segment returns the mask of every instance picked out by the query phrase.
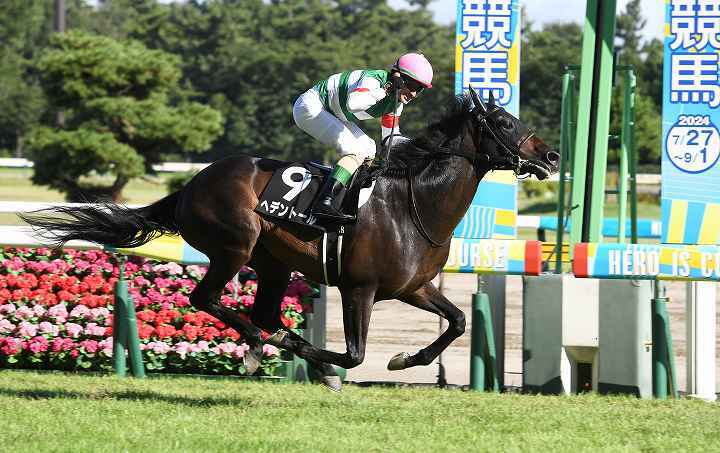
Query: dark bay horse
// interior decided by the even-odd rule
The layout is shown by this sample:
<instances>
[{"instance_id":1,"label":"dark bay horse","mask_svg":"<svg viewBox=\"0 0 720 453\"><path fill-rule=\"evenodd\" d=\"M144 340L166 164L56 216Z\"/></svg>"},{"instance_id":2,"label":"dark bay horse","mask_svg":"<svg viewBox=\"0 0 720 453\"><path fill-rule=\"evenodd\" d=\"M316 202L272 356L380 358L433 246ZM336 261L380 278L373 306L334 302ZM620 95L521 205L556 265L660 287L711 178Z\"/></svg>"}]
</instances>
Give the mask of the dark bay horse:
<instances>
[{"instance_id":1,"label":"dark bay horse","mask_svg":"<svg viewBox=\"0 0 720 453\"><path fill-rule=\"evenodd\" d=\"M465 314L444 297L431 282L447 261L451 234L468 209L480 180L489 170L506 169L544 179L557 170L559 156L523 124L491 100L485 104L473 89L467 96L456 98L446 114L418 137L394 148L385 169L380 171L370 200L359 209L357 223L344 240L339 287L342 298L346 353L318 349L280 323L280 304L292 270L298 270L312 280L324 281L319 237L284 221L272 221L254 212L259 197L275 169L284 166L283 162L241 155L220 160L200 172L182 189L146 207L134 209L110 203L100 207L61 207L22 217L42 236L59 244L78 238L116 247L136 247L163 233L178 233L190 244L210 258L208 272L189 297L193 305L238 330L252 349L246 353L246 366L251 374L257 367L262 356L261 329L273 333L265 342L289 350L308 361L322 376L322 383L339 392L341 383L330 363L349 369L363 362L371 312L375 302L394 298L448 319L449 327L432 343L415 354L400 353L391 359L387 368L397 370L430 363L465 330ZM245 264L253 268L258 275L258 288L249 323L218 301L225 285Z\"/></svg>"}]
</instances>

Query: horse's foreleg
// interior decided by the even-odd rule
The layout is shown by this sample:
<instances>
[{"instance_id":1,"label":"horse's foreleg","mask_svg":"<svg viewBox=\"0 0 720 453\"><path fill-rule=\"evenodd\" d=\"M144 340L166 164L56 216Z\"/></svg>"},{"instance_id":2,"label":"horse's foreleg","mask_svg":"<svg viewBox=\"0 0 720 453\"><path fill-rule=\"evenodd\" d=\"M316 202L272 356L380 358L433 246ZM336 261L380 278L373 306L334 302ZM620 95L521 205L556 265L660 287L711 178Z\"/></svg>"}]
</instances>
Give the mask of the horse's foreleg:
<instances>
[{"instance_id":1,"label":"horse's foreleg","mask_svg":"<svg viewBox=\"0 0 720 453\"><path fill-rule=\"evenodd\" d=\"M245 353L244 357L247 374L253 374L259 366L263 355L261 335L261 330L234 310L223 306L220 302L220 297L226 284L240 269L247 262L242 259L233 259L229 257L212 259L206 274L190 295L191 304L196 308L205 312L215 317L224 323L238 331L251 349Z\"/></svg>"},{"instance_id":2,"label":"horse's foreleg","mask_svg":"<svg viewBox=\"0 0 720 453\"><path fill-rule=\"evenodd\" d=\"M346 352L342 354L318 348L295 335L285 331L279 332L265 341L267 343L290 350L299 356L309 361L323 362L337 365L347 369L357 366L363 362L371 313L374 300L375 288L363 287L341 290L343 309L343 321L346 340Z\"/></svg>"},{"instance_id":3,"label":"horse's foreleg","mask_svg":"<svg viewBox=\"0 0 720 453\"><path fill-rule=\"evenodd\" d=\"M434 342L414 355L403 353L398 354L392 358L388 364L388 370L399 370L419 365L428 365L457 338L465 332L465 318L464 313L442 295L439 291L431 282L427 282L422 287L412 294L398 299L413 306L436 314L448 320L450 326Z\"/></svg>"},{"instance_id":4,"label":"horse's foreleg","mask_svg":"<svg viewBox=\"0 0 720 453\"><path fill-rule=\"evenodd\" d=\"M287 288L291 272L290 267L283 262L273 257L262 245L258 244L254 249L252 258L249 264L255 271L258 277L258 285L256 295L251 314L251 320L253 324L269 332L281 331L289 335L291 342L299 344L304 343L308 346L313 346L300 336L291 331L285 329L281 321L281 302ZM341 383L332 365L307 358L308 363L321 375L320 379L322 383L335 391L340 391Z\"/></svg>"}]
</instances>

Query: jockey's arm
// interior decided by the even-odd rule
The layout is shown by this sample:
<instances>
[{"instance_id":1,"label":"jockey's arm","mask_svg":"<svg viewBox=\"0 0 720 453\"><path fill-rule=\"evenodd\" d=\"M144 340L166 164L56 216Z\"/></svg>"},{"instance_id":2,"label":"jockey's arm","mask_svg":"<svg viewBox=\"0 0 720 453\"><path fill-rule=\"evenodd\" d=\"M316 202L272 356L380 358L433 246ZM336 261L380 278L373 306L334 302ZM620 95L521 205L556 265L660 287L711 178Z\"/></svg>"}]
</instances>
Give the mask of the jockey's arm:
<instances>
[{"instance_id":1,"label":"jockey's arm","mask_svg":"<svg viewBox=\"0 0 720 453\"><path fill-rule=\"evenodd\" d=\"M377 83L364 83L364 84L356 88L349 93L347 103L348 109L354 113L361 112L366 110L381 100L387 95L385 90L377 85Z\"/></svg>"},{"instance_id":2,"label":"jockey's arm","mask_svg":"<svg viewBox=\"0 0 720 453\"><path fill-rule=\"evenodd\" d=\"M360 112L363 112L383 99L388 95L387 91L374 79L369 78L362 81L360 85L350 92L348 95L347 105L349 110L356 114ZM393 132L400 135L399 126L399 119L404 105L400 104L395 112L383 114L381 120L381 139L384 139Z\"/></svg>"},{"instance_id":3,"label":"jockey's arm","mask_svg":"<svg viewBox=\"0 0 720 453\"><path fill-rule=\"evenodd\" d=\"M382 115L381 120L381 140L385 141L384 140L387 136L393 133L397 135L401 135L399 128L400 116L402 112L403 108L403 104L400 104L397 109L394 113L390 112Z\"/></svg>"}]
</instances>

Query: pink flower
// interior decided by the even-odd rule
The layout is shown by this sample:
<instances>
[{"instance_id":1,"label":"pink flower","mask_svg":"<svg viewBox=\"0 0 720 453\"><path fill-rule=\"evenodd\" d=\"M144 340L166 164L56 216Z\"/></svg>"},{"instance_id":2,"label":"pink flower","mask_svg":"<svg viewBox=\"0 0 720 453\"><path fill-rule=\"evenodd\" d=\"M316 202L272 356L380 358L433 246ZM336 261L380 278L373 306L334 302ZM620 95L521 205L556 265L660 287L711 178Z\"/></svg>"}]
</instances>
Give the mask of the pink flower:
<instances>
[{"instance_id":1,"label":"pink flower","mask_svg":"<svg viewBox=\"0 0 720 453\"><path fill-rule=\"evenodd\" d=\"M95 340L83 340L85 341L80 342L80 346L88 353L93 354L98 351L99 347L98 342Z\"/></svg>"},{"instance_id":2,"label":"pink flower","mask_svg":"<svg viewBox=\"0 0 720 453\"><path fill-rule=\"evenodd\" d=\"M101 321L108 317L110 315L110 311L107 308L103 307L97 307L99 308L94 308L90 310L91 314L90 319L96 321Z\"/></svg>"},{"instance_id":3,"label":"pink flower","mask_svg":"<svg viewBox=\"0 0 720 453\"><path fill-rule=\"evenodd\" d=\"M65 324L65 329L69 336L73 338L78 338L83 331L83 327L81 325L69 322Z\"/></svg>"},{"instance_id":4,"label":"pink flower","mask_svg":"<svg viewBox=\"0 0 720 453\"><path fill-rule=\"evenodd\" d=\"M92 336L102 336L105 334L106 328L101 326L99 326L95 323L89 323L85 325L84 333L85 335Z\"/></svg>"},{"instance_id":5,"label":"pink flower","mask_svg":"<svg viewBox=\"0 0 720 453\"><path fill-rule=\"evenodd\" d=\"M66 306L64 303L60 303L51 307L48 311L48 316L53 317L58 323L63 323L67 320L68 314Z\"/></svg>"},{"instance_id":6,"label":"pink flower","mask_svg":"<svg viewBox=\"0 0 720 453\"><path fill-rule=\"evenodd\" d=\"M103 340L98 343L98 346L103 354L109 357L113 357L113 339L114 338L110 337Z\"/></svg>"},{"instance_id":7,"label":"pink flower","mask_svg":"<svg viewBox=\"0 0 720 453\"><path fill-rule=\"evenodd\" d=\"M203 277L207 271L207 267L203 266L193 265L191 265L186 267L186 271L187 271L189 275L199 278Z\"/></svg>"},{"instance_id":8,"label":"pink flower","mask_svg":"<svg viewBox=\"0 0 720 453\"><path fill-rule=\"evenodd\" d=\"M218 349L219 349L221 353L227 354L231 354L237 349L237 345L233 343L229 342L227 342L219 345L218 344Z\"/></svg>"},{"instance_id":9,"label":"pink flower","mask_svg":"<svg viewBox=\"0 0 720 453\"><path fill-rule=\"evenodd\" d=\"M33 310L29 307L23 305L18 308L17 309L14 313L16 318L21 319L30 319L32 318L34 314Z\"/></svg>"},{"instance_id":10,"label":"pink flower","mask_svg":"<svg viewBox=\"0 0 720 453\"><path fill-rule=\"evenodd\" d=\"M12 333L16 329L16 325L10 322L9 320L5 319L0 319L0 334L8 334Z\"/></svg>"},{"instance_id":11,"label":"pink flower","mask_svg":"<svg viewBox=\"0 0 720 453\"><path fill-rule=\"evenodd\" d=\"M240 300L243 306L248 307L252 307L254 303L255 297L252 295L242 295L241 297L240 295Z\"/></svg>"},{"instance_id":12,"label":"pink flower","mask_svg":"<svg viewBox=\"0 0 720 453\"><path fill-rule=\"evenodd\" d=\"M0 338L0 352L5 355L8 356L21 352L21 340L17 338L11 337L3 338L5 339Z\"/></svg>"},{"instance_id":13,"label":"pink flower","mask_svg":"<svg viewBox=\"0 0 720 453\"><path fill-rule=\"evenodd\" d=\"M207 341L201 340L203 341L200 341L196 344L192 346L192 351L190 352L208 352L209 350L209 344Z\"/></svg>"},{"instance_id":14,"label":"pink flower","mask_svg":"<svg viewBox=\"0 0 720 453\"><path fill-rule=\"evenodd\" d=\"M141 287L148 286L151 284L149 280L142 276L136 276L132 281L136 287Z\"/></svg>"},{"instance_id":15,"label":"pink flower","mask_svg":"<svg viewBox=\"0 0 720 453\"><path fill-rule=\"evenodd\" d=\"M281 310L285 311L289 309L294 311L298 313L302 313L302 306L298 302L297 297L292 297L284 296L281 305Z\"/></svg>"},{"instance_id":16,"label":"pink flower","mask_svg":"<svg viewBox=\"0 0 720 453\"><path fill-rule=\"evenodd\" d=\"M275 356L279 354L279 349L272 345L267 344L263 345L263 354L266 356Z\"/></svg>"},{"instance_id":17,"label":"pink flower","mask_svg":"<svg viewBox=\"0 0 720 453\"><path fill-rule=\"evenodd\" d=\"M43 333L50 334L53 336L57 336L59 333L59 327L46 321L43 321L38 325L40 333Z\"/></svg>"},{"instance_id":18,"label":"pink flower","mask_svg":"<svg viewBox=\"0 0 720 453\"><path fill-rule=\"evenodd\" d=\"M6 303L8 304L0 305L0 315L6 315L13 314L16 310L16 309L15 305L11 303Z\"/></svg>"},{"instance_id":19,"label":"pink flower","mask_svg":"<svg viewBox=\"0 0 720 453\"><path fill-rule=\"evenodd\" d=\"M166 343L159 341L154 342L148 343L148 349L152 349L153 352L157 354L166 354L172 350L172 347Z\"/></svg>"},{"instance_id":20,"label":"pink flower","mask_svg":"<svg viewBox=\"0 0 720 453\"><path fill-rule=\"evenodd\" d=\"M51 351L55 353L59 352L63 350L64 340L65 339L61 338L57 337L58 338L54 338L51 344Z\"/></svg>"},{"instance_id":21,"label":"pink flower","mask_svg":"<svg viewBox=\"0 0 720 453\"><path fill-rule=\"evenodd\" d=\"M36 336L29 342L28 347L29 350L34 353L39 353L46 352L48 348L48 343L47 339L41 336Z\"/></svg>"},{"instance_id":22,"label":"pink flower","mask_svg":"<svg viewBox=\"0 0 720 453\"><path fill-rule=\"evenodd\" d=\"M192 344L186 341L183 341L176 344L174 349L177 354L179 354L182 359L185 359L187 354L191 352L192 348Z\"/></svg>"},{"instance_id":23,"label":"pink flower","mask_svg":"<svg viewBox=\"0 0 720 453\"><path fill-rule=\"evenodd\" d=\"M35 305L33 308L33 311L36 317L42 317L47 311L43 306L39 305Z\"/></svg>"},{"instance_id":24,"label":"pink flower","mask_svg":"<svg viewBox=\"0 0 720 453\"><path fill-rule=\"evenodd\" d=\"M27 337L34 337L37 333L37 325L33 324L24 321L19 324L18 332L20 336Z\"/></svg>"},{"instance_id":25,"label":"pink flower","mask_svg":"<svg viewBox=\"0 0 720 453\"><path fill-rule=\"evenodd\" d=\"M89 318L91 315L90 309L87 306L83 305L77 305L71 310L70 314L70 318Z\"/></svg>"},{"instance_id":26,"label":"pink flower","mask_svg":"<svg viewBox=\"0 0 720 453\"><path fill-rule=\"evenodd\" d=\"M243 358L246 351L248 351L250 348L247 344L243 343L241 345L237 346L233 354L234 357L239 358Z\"/></svg>"}]
</instances>

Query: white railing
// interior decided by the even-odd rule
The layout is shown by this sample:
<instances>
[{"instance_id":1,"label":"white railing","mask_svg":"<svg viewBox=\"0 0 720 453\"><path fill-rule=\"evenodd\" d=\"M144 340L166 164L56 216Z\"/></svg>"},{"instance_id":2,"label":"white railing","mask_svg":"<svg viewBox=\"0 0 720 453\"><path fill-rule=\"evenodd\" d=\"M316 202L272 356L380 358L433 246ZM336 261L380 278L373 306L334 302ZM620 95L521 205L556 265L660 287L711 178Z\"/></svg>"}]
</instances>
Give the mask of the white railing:
<instances>
[{"instance_id":1,"label":"white railing","mask_svg":"<svg viewBox=\"0 0 720 453\"><path fill-rule=\"evenodd\" d=\"M164 162L166 163L156 164L152 166L155 171L160 172L185 172L193 170L200 170L208 166L210 163L195 163L173 162ZM35 164L31 161L24 158L0 158L0 167L15 168L32 168Z\"/></svg>"}]
</instances>

